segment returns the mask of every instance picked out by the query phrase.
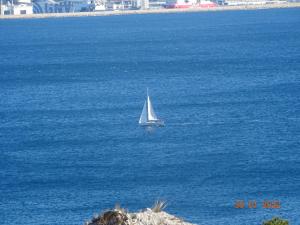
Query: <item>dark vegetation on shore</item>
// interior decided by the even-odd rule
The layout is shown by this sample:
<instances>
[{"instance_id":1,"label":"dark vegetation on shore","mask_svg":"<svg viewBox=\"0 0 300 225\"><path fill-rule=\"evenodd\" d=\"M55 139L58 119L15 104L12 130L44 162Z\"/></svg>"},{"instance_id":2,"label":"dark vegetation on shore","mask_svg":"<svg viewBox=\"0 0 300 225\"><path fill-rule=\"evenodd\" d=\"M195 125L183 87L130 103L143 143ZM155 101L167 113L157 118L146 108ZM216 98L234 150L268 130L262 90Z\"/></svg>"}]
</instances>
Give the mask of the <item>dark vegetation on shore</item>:
<instances>
[{"instance_id":1,"label":"dark vegetation on shore","mask_svg":"<svg viewBox=\"0 0 300 225\"><path fill-rule=\"evenodd\" d=\"M286 220L280 219L282 218L274 217L273 219L263 222L263 225L289 225L289 222Z\"/></svg>"}]
</instances>

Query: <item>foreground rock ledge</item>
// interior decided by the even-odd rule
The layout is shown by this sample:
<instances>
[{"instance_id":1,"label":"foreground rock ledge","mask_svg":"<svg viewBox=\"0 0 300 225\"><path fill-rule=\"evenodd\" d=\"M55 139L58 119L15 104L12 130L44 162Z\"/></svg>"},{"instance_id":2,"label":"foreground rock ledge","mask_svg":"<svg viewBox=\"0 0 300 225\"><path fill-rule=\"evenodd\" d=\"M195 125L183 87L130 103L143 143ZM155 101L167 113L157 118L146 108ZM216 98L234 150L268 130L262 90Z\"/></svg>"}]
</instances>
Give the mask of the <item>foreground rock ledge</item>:
<instances>
[{"instance_id":1,"label":"foreground rock ledge","mask_svg":"<svg viewBox=\"0 0 300 225\"><path fill-rule=\"evenodd\" d=\"M124 210L120 209L116 209L104 212L102 215L96 216L90 221L86 222L85 225L195 225L187 222L185 222L181 219L162 211L155 212L157 211L148 208L143 211L136 213L129 213Z\"/></svg>"}]
</instances>

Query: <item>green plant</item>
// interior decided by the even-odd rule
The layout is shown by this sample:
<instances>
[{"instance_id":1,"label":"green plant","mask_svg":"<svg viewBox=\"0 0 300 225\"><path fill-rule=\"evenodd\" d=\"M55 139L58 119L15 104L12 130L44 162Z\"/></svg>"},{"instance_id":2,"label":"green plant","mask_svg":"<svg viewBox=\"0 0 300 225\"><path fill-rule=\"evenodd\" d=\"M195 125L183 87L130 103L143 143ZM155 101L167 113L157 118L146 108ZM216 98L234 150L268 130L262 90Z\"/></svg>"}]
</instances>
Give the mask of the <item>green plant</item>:
<instances>
[{"instance_id":1,"label":"green plant","mask_svg":"<svg viewBox=\"0 0 300 225\"><path fill-rule=\"evenodd\" d=\"M280 219L282 218L275 217L274 218L268 221L263 222L263 225L289 225L289 222L286 220Z\"/></svg>"}]
</instances>

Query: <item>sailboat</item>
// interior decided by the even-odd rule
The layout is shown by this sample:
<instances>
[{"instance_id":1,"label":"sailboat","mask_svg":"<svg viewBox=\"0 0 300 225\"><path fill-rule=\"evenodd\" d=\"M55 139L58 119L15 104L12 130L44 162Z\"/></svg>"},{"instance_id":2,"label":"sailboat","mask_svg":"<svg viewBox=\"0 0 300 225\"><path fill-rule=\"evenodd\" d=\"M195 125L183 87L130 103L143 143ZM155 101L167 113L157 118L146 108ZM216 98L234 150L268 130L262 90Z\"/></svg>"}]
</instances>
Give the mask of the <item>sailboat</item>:
<instances>
[{"instance_id":1,"label":"sailboat","mask_svg":"<svg viewBox=\"0 0 300 225\"><path fill-rule=\"evenodd\" d=\"M157 118L157 117L154 111L150 98L148 92L148 88L147 91L147 98L144 104L143 108L139 121L139 125L144 126L164 126L164 121Z\"/></svg>"}]
</instances>

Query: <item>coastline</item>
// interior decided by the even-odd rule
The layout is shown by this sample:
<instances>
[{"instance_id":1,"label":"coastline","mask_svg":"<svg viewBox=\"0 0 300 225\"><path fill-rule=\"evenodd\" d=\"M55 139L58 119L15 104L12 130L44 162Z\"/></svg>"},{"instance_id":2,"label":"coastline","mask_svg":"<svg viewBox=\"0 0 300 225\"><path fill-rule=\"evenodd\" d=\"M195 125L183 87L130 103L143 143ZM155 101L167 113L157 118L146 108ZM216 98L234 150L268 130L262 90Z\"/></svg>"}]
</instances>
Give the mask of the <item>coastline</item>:
<instances>
[{"instance_id":1,"label":"coastline","mask_svg":"<svg viewBox=\"0 0 300 225\"><path fill-rule=\"evenodd\" d=\"M101 16L114 16L121 15L144 14L154 14L169 13L173 13L208 12L226 11L245 10L255 10L268 9L291 8L296 8L300 7L300 3L274 3L276 4L252 5L230 6L218 6L214 8L198 8L176 9L160 9L138 10L111 11L87 12L63 13L52 13L38 14L16 15L4 15L0 16L0 19L35 19L52 18L75 17Z\"/></svg>"}]
</instances>

